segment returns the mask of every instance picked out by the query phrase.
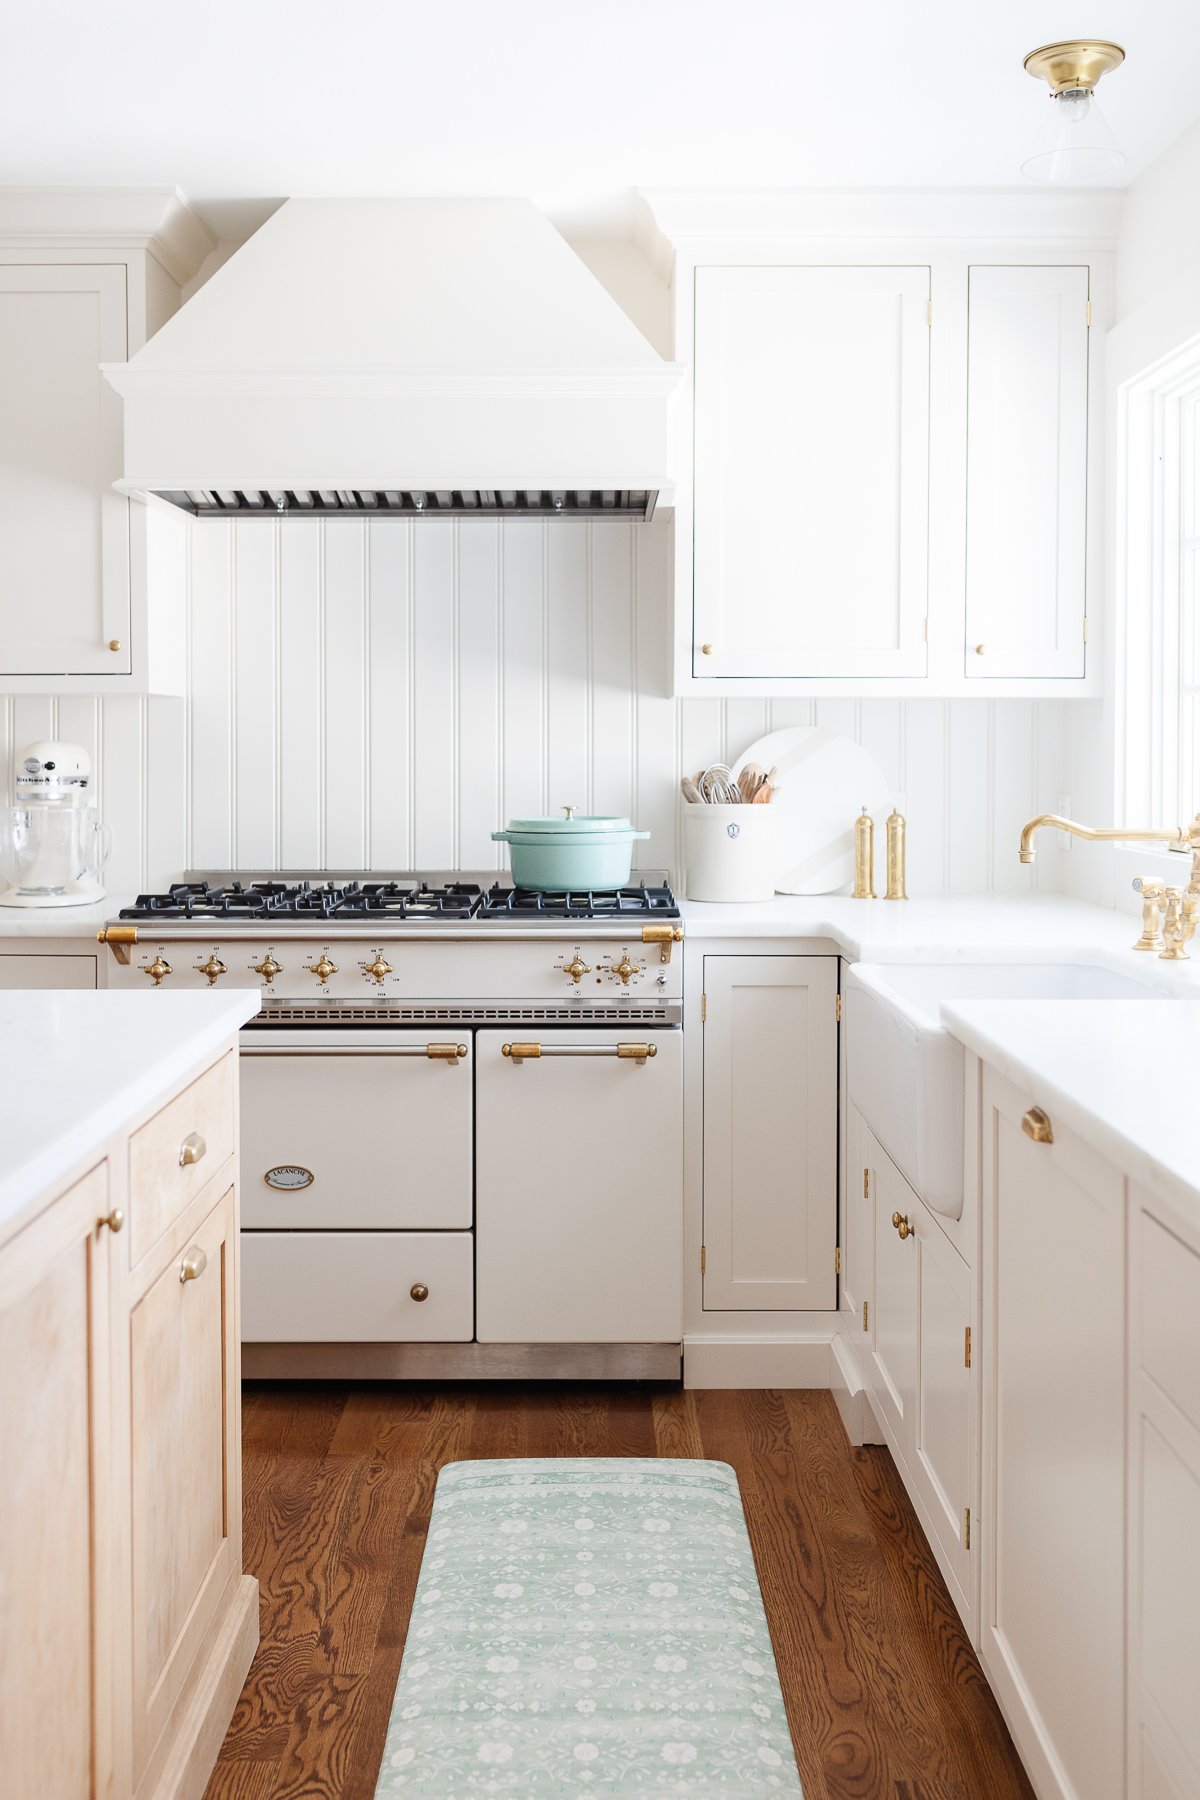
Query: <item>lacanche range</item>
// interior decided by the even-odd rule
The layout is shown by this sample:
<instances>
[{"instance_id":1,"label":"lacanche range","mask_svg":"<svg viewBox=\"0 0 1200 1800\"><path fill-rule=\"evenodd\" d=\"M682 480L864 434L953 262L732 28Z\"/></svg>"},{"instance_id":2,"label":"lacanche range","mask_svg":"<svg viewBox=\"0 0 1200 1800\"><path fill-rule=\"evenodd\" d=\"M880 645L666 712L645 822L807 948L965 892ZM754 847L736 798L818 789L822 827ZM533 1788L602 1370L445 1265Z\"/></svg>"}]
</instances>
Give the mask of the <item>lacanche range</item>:
<instances>
[{"instance_id":1,"label":"lacanche range","mask_svg":"<svg viewBox=\"0 0 1200 1800\"><path fill-rule=\"evenodd\" d=\"M483 877L451 873L387 877L198 875L125 909L99 933L111 952L109 987L166 990L203 983L258 988L263 1009L241 1035L244 1373L265 1376L458 1376L493 1374L679 1379L682 1349L682 923L665 875L605 893L535 894Z\"/></svg>"}]
</instances>

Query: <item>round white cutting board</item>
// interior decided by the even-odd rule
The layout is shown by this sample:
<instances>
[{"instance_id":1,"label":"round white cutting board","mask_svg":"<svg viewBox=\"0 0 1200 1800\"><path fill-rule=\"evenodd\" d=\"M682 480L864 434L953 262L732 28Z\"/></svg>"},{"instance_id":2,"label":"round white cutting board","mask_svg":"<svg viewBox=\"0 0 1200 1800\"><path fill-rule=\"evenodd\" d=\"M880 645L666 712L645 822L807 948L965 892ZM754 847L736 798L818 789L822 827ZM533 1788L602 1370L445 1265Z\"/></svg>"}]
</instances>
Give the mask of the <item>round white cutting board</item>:
<instances>
[{"instance_id":1,"label":"round white cutting board","mask_svg":"<svg viewBox=\"0 0 1200 1800\"><path fill-rule=\"evenodd\" d=\"M780 813L778 830L779 862L776 890L785 894L821 894L834 892L854 881L854 824L864 805L881 829L891 806L890 789L876 760L855 740L820 727L792 727L770 733L749 746L734 768L735 776L747 763L758 763L764 770L777 769L777 790L770 804Z\"/></svg>"}]
</instances>

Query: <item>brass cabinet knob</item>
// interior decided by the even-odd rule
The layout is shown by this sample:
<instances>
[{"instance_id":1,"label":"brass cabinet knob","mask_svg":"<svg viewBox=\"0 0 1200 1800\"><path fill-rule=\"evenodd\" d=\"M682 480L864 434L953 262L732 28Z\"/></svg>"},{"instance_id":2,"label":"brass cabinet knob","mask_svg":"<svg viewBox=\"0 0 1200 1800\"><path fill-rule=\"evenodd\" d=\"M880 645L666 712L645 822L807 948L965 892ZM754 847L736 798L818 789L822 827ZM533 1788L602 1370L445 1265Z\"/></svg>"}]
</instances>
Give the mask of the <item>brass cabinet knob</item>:
<instances>
[{"instance_id":1,"label":"brass cabinet knob","mask_svg":"<svg viewBox=\"0 0 1200 1800\"><path fill-rule=\"evenodd\" d=\"M627 952L623 952L621 962L613 966L613 971L620 979L623 985L628 985L630 979L637 971L637 966L630 961Z\"/></svg>"},{"instance_id":2,"label":"brass cabinet knob","mask_svg":"<svg viewBox=\"0 0 1200 1800\"><path fill-rule=\"evenodd\" d=\"M317 963L308 966L309 971L317 975L322 985L326 985L331 975L337 972L337 966L323 952Z\"/></svg>"},{"instance_id":3,"label":"brass cabinet knob","mask_svg":"<svg viewBox=\"0 0 1200 1800\"><path fill-rule=\"evenodd\" d=\"M429 1297L429 1289L426 1284L418 1282L412 1285L410 1289L410 1297L417 1303L423 1302Z\"/></svg>"},{"instance_id":4,"label":"brass cabinet knob","mask_svg":"<svg viewBox=\"0 0 1200 1800\"><path fill-rule=\"evenodd\" d=\"M1054 1142L1053 1130L1050 1118L1041 1107L1033 1107L1026 1111L1021 1122L1023 1132L1036 1143L1050 1144Z\"/></svg>"},{"instance_id":5,"label":"brass cabinet knob","mask_svg":"<svg viewBox=\"0 0 1200 1800\"><path fill-rule=\"evenodd\" d=\"M571 976L574 983L578 985L584 975L591 972L590 966L583 962L577 951L571 962L564 965L564 972Z\"/></svg>"},{"instance_id":6,"label":"brass cabinet knob","mask_svg":"<svg viewBox=\"0 0 1200 1800\"><path fill-rule=\"evenodd\" d=\"M114 1207L108 1214L98 1219L97 1224L97 1229L107 1228L114 1234L119 1233L123 1227L125 1220L125 1213L120 1209Z\"/></svg>"},{"instance_id":7,"label":"brass cabinet knob","mask_svg":"<svg viewBox=\"0 0 1200 1800\"><path fill-rule=\"evenodd\" d=\"M711 643L703 643L700 647L703 655L710 656L714 650L714 645Z\"/></svg>"},{"instance_id":8,"label":"brass cabinet knob","mask_svg":"<svg viewBox=\"0 0 1200 1800\"><path fill-rule=\"evenodd\" d=\"M977 656L983 656L987 653L985 644L980 643L975 646L975 652Z\"/></svg>"},{"instance_id":9,"label":"brass cabinet knob","mask_svg":"<svg viewBox=\"0 0 1200 1800\"><path fill-rule=\"evenodd\" d=\"M197 973L206 976L210 986L214 985L219 976L226 972L226 965L213 954L206 963L197 966Z\"/></svg>"},{"instance_id":10,"label":"brass cabinet knob","mask_svg":"<svg viewBox=\"0 0 1200 1800\"><path fill-rule=\"evenodd\" d=\"M156 986L160 985L165 976L173 973L172 966L163 959L161 953L157 953L155 959L141 971L151 978Z\"/></svg>"},{"instance_id":11,"label":"brass cabinet knob","mask_svg":"<svg viewBox=\"0 0 1200 1800\"><path fill-rule=\"evenodd\" d=\"M108 641L108 650L113 653L119 653L122 647L121 641L117 639L113 639Z\"/></svg>"},{"instance_id":12,"label":"brass cabinet knob","mask_svg":"<svg viewBox=\"0 0 1200 1800\"><path fill-rule=\"evenodd\" d=\"M915 1236L915 1229L911 1224L907 1216L895 1211L892 1216L892 1223L902 1241L911 1236Z\"/></svg>"},{"instance_id":13,"label":"brass cabinet knob","mask_svg":"<svg viewBox=\"0 0 1200 1800\"><path fill-rule=\"evenodd\" d=\"M196 1165L205 1157L207 1149L206 1139L199 1133L191 1132L183 1139L179 1153L179 1167L186 1167Z\"/></svg>"},{"instance_id":14,"label":"brass cabinet knob","mask_svg":"<svg viewBox=\"0 0 1200 1800\"><path fill-rule=\"evenodd\" d=\"M271 982L275 976L282 971L283 967L268 952L261 963L254 966L254 972L259 973L266 982Z\"/></svg>"},{"instance_id":15,"label":"brass cabinet knob","mask_svg":"<svg viewBox=\"0 0 1200 1800\"><path fill-rule=\"evenodd\" d=\"M375 958L371 963L362 965L365 974L373 976L376 983L381 985L387 973L393 972L393 966L383 958L382 952L377 952Z\"/></svg>"},{"instance_id":16,"label":"brass cabinet knob","mask_svg":"<svg viewBox=\"0 0 1200 1800\"><path fill-rule=\"evenodd\" d=\"M207 1267L207 1255L201 1246L193 1245L185 1253L181 1262L179 1278L181 1284L199 1279L204 1273Z\"/></svg>"}]
</instances>

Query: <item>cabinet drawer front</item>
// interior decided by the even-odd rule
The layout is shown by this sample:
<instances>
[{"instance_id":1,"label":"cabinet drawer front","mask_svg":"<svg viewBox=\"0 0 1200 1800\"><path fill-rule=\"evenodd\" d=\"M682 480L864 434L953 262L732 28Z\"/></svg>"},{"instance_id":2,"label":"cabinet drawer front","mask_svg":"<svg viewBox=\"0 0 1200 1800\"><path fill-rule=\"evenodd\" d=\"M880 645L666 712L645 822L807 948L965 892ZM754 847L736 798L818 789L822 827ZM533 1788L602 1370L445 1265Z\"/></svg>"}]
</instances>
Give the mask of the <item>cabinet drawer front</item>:
<instances>
[{"instance_id":1,"label":"cabinet drawer front","mask_svg":"<svg viewBox=\"0 0 1200 1800\"><path fill-rule=\"evenodd\" d=\"M130 1319L133 1662L133 1717L135 1780L139 1779L192 1669L230 1577L237 1572L240 1523L236 1516L235 1458L241 1453L229 1421L236 1412L236 1274L233 1255L233 1189L227 1191L136 1306Z\"/></svg>"},{"instance_id":2,"label":"cabinet drawer front","mask_svg":"<svg viewBox=\"0 0 1200 1800\"><path fill-rule=\"evenodd\" d=\"M394 1048L419 1054L355 1053L352 1060L301 1050L244 1050L240 1058L242 1217L246 1229L462 1229L472 1225L472 1078L470 1034L405 1030L394 1034ZM454 1060L421 1054L427 1044L462 1044L468 1055ZM332 1101L348 1071L353 1071L353 1105ZM275 1186L266 1179L272 1171L276 1182L312 1180L302 1187Z\"/></svg>"},{"instance_id":3,"label":"cabinet drawer front","mask_svg":"<svg viewBox=\"0 0 1200 1800\"><path fill-rule=\"evenodd\" d=\"M130 1140L130 1266L135 1267L233 1151L235 1138L235 1060L231 1053L207 1071L136 1132ZM195 1155L196 1161L180 1160Z\"/></svg>"},{"instance_id":4,"label":"cabinet drawer front","mask_svg":"<svg viewBox=\"0 0 1200 1800\"><path fill-rule=\"evenodd\" d=\"M1200 1258L1156 1220L1143 1212L1140 1216L1141 1250L1141 1280L1142 1364L1147 1373L1180 1408L1188 1419L1200 1430Z\"/></svg>"},{"instance_id":5,"label":"cabinet drawer front","mask_svg":"<svg viewBox=\"0 0 1200 1800\"><path fill-rule=\"evenodd\" d=\"M242 1337L245 1342L463 1342L472 1340L474 1311L473 1240L469 1233L431 1232L285 1232L253 1231L242 1233ZM414 1286L429 1290L424 1301L413 1297Z\"/></svg>"}]
</instances>

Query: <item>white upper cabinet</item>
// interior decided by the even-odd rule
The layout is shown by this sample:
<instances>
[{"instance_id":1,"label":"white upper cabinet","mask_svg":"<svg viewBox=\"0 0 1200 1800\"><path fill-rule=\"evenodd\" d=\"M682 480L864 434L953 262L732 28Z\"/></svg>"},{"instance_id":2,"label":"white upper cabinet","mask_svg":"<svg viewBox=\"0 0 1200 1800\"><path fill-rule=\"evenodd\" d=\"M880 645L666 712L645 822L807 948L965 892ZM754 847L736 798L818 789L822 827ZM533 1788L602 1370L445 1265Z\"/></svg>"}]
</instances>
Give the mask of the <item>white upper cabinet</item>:
<instances>
[{"instance_id":1,"label":"white upper cabinet","mask_svg":"<svg viewBox=\"0 0 1200 1800\"><path fill-rule=\"evenodd\" d=\"M132 502L113 488L122 475L122 402L100 374L101 362L125 360L178 308L182 284L194 274L213 242L174 191L85 192L0 189L0 692L182 692L186 522L169 508Z\"/></svg>"},{"instance_id":2,"label":"white upper cabinet","mask_svg":"<svg viewBox=\"0 0 1200 1800\"><path fill-rule=\"evenodd\" d=\"M1087 266L971 266L968 287L966 674L971 679L1081 677L1085 670L1090 296Z\"/></svg>"},{"instance_id":3,"label":"white upper cabinet","mask_svg":"<svg viewBox=\"0 0 1200 1800\"><path fill-rule=\"evenodd\" d=\"M905 677L925 674L928 565L929 332L930 269L917 267L702 267L695 274L694 619L692 675L697 678Z\"/></svg>"},{"instance_id":4,"label":"white upper cabinet","mask_svg":"<svg viewBox=\"0 0 1200 1800\"><path fill-rule=\"evenodd\" d=\"M99 363L127 357L125 264L88 266L0 265L0 613L0 650L6 675L109 674L130 672L129 502L111 488L121 473L121 402L100 376Z\"/></svg>"}]
</instances>

